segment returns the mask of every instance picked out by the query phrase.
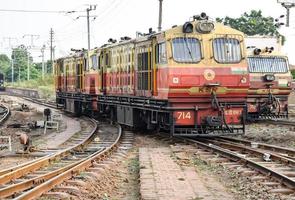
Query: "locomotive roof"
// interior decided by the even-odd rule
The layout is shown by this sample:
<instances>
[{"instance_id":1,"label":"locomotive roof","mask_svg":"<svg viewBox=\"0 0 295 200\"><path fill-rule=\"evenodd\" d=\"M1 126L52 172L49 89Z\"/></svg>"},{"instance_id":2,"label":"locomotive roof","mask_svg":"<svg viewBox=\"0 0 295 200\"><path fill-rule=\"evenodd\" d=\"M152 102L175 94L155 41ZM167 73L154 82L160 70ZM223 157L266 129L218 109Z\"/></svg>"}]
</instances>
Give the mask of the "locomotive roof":
<instances>
[{"instance_id":1,"label":"locomotive roof","mask_svg":"<svg viewBox=\"0 0 295 200\"><path fill-rule=\"evenodd\" d=\"M122 46L124 45L135 44L142 42L147 41L151 38L161 34L168 35L179 33L182 33L183 25L178 25L166 30L159 32L153 32L150 34L145 34L142 36L131 39L126 40L122 40L118 42L105 44L98 48L97 47L91 50L90 49L90 54L96 53L97 52L106 50L110 48ZM224 35L224 34L231 35L244 35L244 33L242 32L220 23L214 23L215 27L214 28L209 34ZM68 56L59 59L70 59L74 57L80 57L86 55L86 52L83 52L83 50L79 51L77 51L74 53ZM196 20L189 22L194 25L194 29L195 28L197 24L203 21L204 20ZM195 32L193 33L201 36L202 35L207 35L202 33Z\"/></svg>"},{"instance_id":2,"label":"locomotive roof","mask_svg":"<svg viewBox=\"0 0 295 200\"><path fill-rule=\"evenodd\" d=\"M144 36L139 37L128 40L122 41L112 44L105 44L101 47L98 49L106 49L123 45L130 44L128 43L134 44L146 41L150 39L150 38L161 34L165 34L182 33L182 31L183 25L179 25L160 32L149 34L147 34ZM229 34L238 35L244 35L244 33L242 32L225 25L220 23L213 23L215 24L215 28L214 29L210 34L218 34L223 35L221 34L226 34L231 35ZM190 22L195 25L194 26L201 21L194 21ZM203 35L202 33L198 33L199 35Z\"/></svg>"},{"instance_id":3,"label":"locomotive roof","mask_svg":"<svg viewBox=\"0 0 295 200\"><path fill-rule=\"evenodd\" d=\"M224 24L211 21L212 22L213 22L215 26L213 30L209 33L207 34L218 34L222 35L227 34L231 34L244 35L244 33L238 30L234 29L229 26L225 25ZM178 33L182 32L183 25L179 25L165 31L165 33ZM193 21L189 23L192 23L194 26L194 30L198 23L202 22L202 20L198 21ZM202 35L206 35L206 33L202 33L194 32L194 34Z\"/></svg>"}]
</instances>

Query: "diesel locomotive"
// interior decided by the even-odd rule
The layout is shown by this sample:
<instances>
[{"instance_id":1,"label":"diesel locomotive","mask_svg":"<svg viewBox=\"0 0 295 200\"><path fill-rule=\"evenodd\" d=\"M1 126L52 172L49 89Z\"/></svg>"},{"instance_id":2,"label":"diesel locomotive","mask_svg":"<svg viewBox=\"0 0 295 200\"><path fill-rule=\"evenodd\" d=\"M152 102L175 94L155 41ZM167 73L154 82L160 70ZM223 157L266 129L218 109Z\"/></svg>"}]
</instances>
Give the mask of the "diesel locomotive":
<instances>
[{"instance_id":1,"label":"diesel locomotive","mask_svg":"<svg viewBox=\"0 0 295 200\"><path fill-rule=\"evenodd\" d=\"M163 130L168 132L173 136L210 136L243 134L245 130L245 124L247 108L246 100L250 83L247 68L246 50L243 33L222 24L211 21L206 13L194 16L191 21L161 32L154 32L150 29L147 34L138 34L136 38L122 37L120 41L109 39L108 43L103 45L88 52L84 50L77 50L71 55L56 60L55 65L56 100L58 106L69 112L77 114L90 114L96 117L107 117L111 120L130 127L151 130Z\"/></svg>"},{"instance_id":2,"label":"diesel locomotive","mask_svg":"<svg viewBox=\"0 0 295 200\"><path fill-rule=\"evenodd\" d=\"M266 47L263 49L255 48L253 52L247 57L250 77L250 88L248 93L247 104L247 119L250 121L255 121L259 119L263 119L284 118L288 117L288 97L292 90L291 86L292 78L290 71L288 62L288 58L277 51L272 47Z\"/></svg>"}]
</instances>

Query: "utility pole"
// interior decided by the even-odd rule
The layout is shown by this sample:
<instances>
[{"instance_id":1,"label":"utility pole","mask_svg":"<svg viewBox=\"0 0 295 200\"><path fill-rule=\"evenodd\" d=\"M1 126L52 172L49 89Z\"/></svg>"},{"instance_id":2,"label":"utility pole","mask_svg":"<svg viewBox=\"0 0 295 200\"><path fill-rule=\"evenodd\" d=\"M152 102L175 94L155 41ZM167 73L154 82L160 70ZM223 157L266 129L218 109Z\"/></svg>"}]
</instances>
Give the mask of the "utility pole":
<instances>
[{"instance_id":1,"label":"utility pole","mask_svg":"<svg viewBox=\"0 0 295 200\"><path fill-rule=\"evenodd\" d=\"M11 82L14 83L14 52L12 48L11 62L11 73L12 71L11 78Z\"/></svg>"},{"instance_id":2,"label":"utility pole","mask_svg":"<svg viewBox=\"0 0 295 200\"><path fill-rule=\"evenodd\" d=\"M8 45L10 49L13 45L12 44L13 39L15 41L17 41L17 38L13 37L3 37L4 42L6 40L8 40Z\"/></svg>"},{"instance_id":3,"label":"utility pole","mask_svg":"<svg viewBox=\"0 0 295 200\"><path fill-rule=\"evenodd\" d=\"M54 67L55 53L55 46L53 46L52 53L53 58L52 69L52 75L54 75Z\"/></svg>"},{"instance_id":4,"label":"utility pole","mask_svg":"<svg viewBox=\"0 0 295 200\"><path fill-rule=\"evenodd\" d=\"M15 58L14 53L12 46L12 41L15 40L17 41L17 38L13 37L5 37L3 38L4 42L6 40L8 40L8 45L10 49L11 47L12 52L11 53L11 82L14 83L14 56Z\"/></svg>"},{"instance_id":5,"label":"utility pole","mask_svg":"<svg viewBox=\"0 0 295 200\"><path fill-rule=\"evenodd\" d=\"M277 2L281 4L286 10L287 11L286 16L286 27L289 27L290 25L290 9L293 7L295 7L295 0L277 0Z\"/></svg>"},{"instance_id":6,"label":"utility pole","mask_svg":"<svg viewBox=\"0 0 295 200\"><path fill-rule=\"evenodd\" d=\"M95 19L98 16L90 16L90 11L96 10L96 6L98 5L89 5L89 8L86 9L86 16L78 16L77 19L79 19L81 17L86 17L87 21L87 25L88 39L88 49L87 56L88 54L87 58L88 57L87 67L89 70L89 54L91 46L90 39L90 21L89 21L91 17Z\"/></svg>"},{"instance_id":7,"label":"utility pole","mask_svg":"<svg viewBox=\"0 0 295 200\"><path fill-rule=\"evenodd\" d=\"M30 54L28 50L27 51L27 80L30 80Z\"/></svg>"},{"instance_id":8,"label":"utility pole","mask_svg":"<svg viewBox=\"0 0 295 200\"><path fill-rule=\"evenodd\" d=\"M44 56L44 52L46 47L44 44L41 49L42 57L42 79L44 79L45 73L45 65Z\"/></svg>"},{"instance_id":9,"label":"utility pole","mask_svg":"<svg viewBox=\"0 0 295 200\"><path fill-rule=\"evenodd\" d=\"M33 48L34 46L34 38L39 39L40 36L38 35L30 34L27 34L23 35L23 38L28 37L32 38L31 39L31 46L29 47ZM28 47L27 49L27 80L30 80L30 59L29 61L30 57L29 54L30 54L28 50Z\"/></svg>"},{"instance_id":10,"label":"utility pole","mask_svg":"<svg viewBox=\"0 0 295 200\"><path fill-rule=\"evenodd\" d=\"M50 59L51 69L53 73L53 44L54 32L52 28L50 30ZM47 72L47 67L46 69L46 74Z\"/></svg>"},{"instance_id":11,"label":"utility pole","mask_svg":"<svg viewBox=\"0 0 295 200\"><path fill-rule=\"evenodd\" d=\"M34 47L34 38L39 39L40 35L29 34L26 34L22 36L24 37L22 38L29 37L31 38L31 47Z\"/></svg>"},{"instance_id":12,"label":"utility pole","mask_svg":"<svg viewBox=\"0 0 295 200\"><path fill-rule=\"evenodd\" d=\"M86 9L87 15L87 24L88 38L88 51L90 51L90 25L89 18L90 20L89 12L93 10L96 10L96 5L90 5L89 8Z\"/></svg>"},{"instance_id":13,"label":"utility pole","mask_svg":"<svg viewBox=\"0 0 295 200\"><path fill-rule=\"evenodd\" d=\"M158 28L158 32L161 32L162 28L162 4L163 0L159 0L159 15Z\"/></svg>"}]
</instances>

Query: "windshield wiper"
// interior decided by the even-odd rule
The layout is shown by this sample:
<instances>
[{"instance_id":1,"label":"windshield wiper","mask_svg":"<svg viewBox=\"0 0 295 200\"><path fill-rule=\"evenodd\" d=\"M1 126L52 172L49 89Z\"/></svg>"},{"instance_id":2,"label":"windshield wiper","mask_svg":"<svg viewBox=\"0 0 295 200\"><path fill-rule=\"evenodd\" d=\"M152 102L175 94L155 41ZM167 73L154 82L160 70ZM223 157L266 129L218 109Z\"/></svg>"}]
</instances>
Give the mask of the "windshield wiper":
<instances>
[{"instance_id":1,"label":"windshield wiper","mask_svg":"<svg viewBox=\"0 0 295 200\"><path fill-rule=\"evenodd\" d=\"M273 67L274 62L275 64L276 58L276 57L273 57L272 60L270 67L271 70Z\"/></svg>"},{"instance_id":2,"label":"windshield wiper","mask_svg":"<svg viewBox=\"0 0 295 200\"><path fill-rule=\"evenodd\" d=\"M194 62L193 58L192 53L188 45L187 38L184 38L187 49L191 58L192 62Z\"/></svg>"}]
</instances>

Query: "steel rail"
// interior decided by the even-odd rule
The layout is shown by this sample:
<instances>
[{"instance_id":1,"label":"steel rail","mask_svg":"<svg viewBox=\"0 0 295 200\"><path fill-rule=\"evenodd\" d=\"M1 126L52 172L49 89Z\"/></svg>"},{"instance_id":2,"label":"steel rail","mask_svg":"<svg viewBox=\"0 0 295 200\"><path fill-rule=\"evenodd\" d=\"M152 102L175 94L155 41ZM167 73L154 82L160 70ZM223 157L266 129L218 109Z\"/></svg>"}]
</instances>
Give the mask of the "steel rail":
<instances>
[{"instance_id":1,"label":"steel rail","mask_svg":"<svg viewBox=\"0 0 295 200\"><path fill-rule=\"evenodd\" d=\"M19 192L21 192L25 190L33 187L36 185L43 183L47 180L51 179L68 170L80 163L84 161L86 159L84 159L60 168L58 169L39 176L16 184L11 185L2 189L0 189L0 197L4 198L7 197L11 196L16 193ZM99 153L100 151L96 152Z\"/></svg>"},{"instance_id":2,"label":"steel rail","mask_svg":"<svg viewBox=\"0 0 295 200\"><path fill-rule=\"evenodd\" d=\"M283 156L292 157L290 156L294 157L293 159L295 159L295 154L295 149L291 148L282 147L274 145L272 145L264 143L256 142L248 140L235 138L226 137L222 136L223 137L217 137L225 141L230 141L236 143L241 143L248 146L257 145L257 148L266 150L281 154Z\"/></svg>"},{"instance_id":3,"label":"steel rail","mask_svg":"<svg viewBox=\"0 0 295 200\"><path fill-rule=\"evenodd\" d=\"M120 125L118 128L118 136L112 145L106 148L99 152L95 152L95 153L82 160L75 163L70 166L67 166L68 170L64 171L58 175L48 179L44 182L39 185L15 198L17 200L21 200L34 199L49 191L66 180L67 180L78 174L82 171L86 170L91 167L96 160L103 160L114 150L115 150L121 138L122 134L122 129Z\"/></svg>"},{"instance_id":4,"label":"steel rail","mask_svg":"<svg viewBox=\"0 0 295 200\"><path fill-rule=\"evenodd\" d=\"M5 174L15 171L17 169L22 168L27 165L29 165L33 163L43 159L43 158L52 156L55 153L51 153L51 154L46 155L36 159L26 162L16 166L10 167L11 168L4 169L0 171L0 177Z\"/></svg>"},{"instance_id":5,"label":"steel rail","mask_svg":"<svg viewBox=\"0 0 295 200\"><path fill-rule=\"evenodd\" d=\"M266 152L259 149L253 148L239 144L230 143L217 140L204 140L207 141L209 143L217 144L220 146L225 146L226 148L239 150L243 150L243 152L247 152L258 156L262 156L259 158L261 158L267 153L270 155L272 160L281 162L295 166L295 160L288 158L282 156L272 152Z\"/></svg>"},{"instance_id":6,"label":"steel rail","mask_svg":"<svg viewBox=\"0 0 295 200\"><path fill-rule=\"evenodd\" d=\"M11 167L7 169L1 170L0 173L0 180L3 175L14 171L18 169L23 168L28 165L30 165L36 162L40 161L45 158L53 155L58 152L54 152L56 153L51 153L47 155L41 157L25 163L23 163L19 165ZM50 107L56 109L56 108L57 107L52 104L48 104L44 103L41 101L40 100L31 98L18 96L19 97L31 102L48 107ZM96 125L94 126L97 126L96 122L94 122L92 123ZM89 134L92 135L93 133L93 132ZM8 93L7 95L9 95ZM87 119L89 119L88 117ZM97 130L97 127L96 128Z\"/></svg>"},{"instance_id":7,"label":"steel rail","mask_svg":"<svg viewBox=\"0 0 295 200\"><path fill-rule=\"evenodd\" d=\"M256 162L242 156L236 153L213 144L207 144L203 142L197 141L193 139L189 139L181 138L182 140L191 142L204 149L215 152L228 159L235 162L239 162L243 163L247 166L267 176L271 176L272 177L279 182L282 183L288 187L293 190L295 189L295 180L290 178L287 176L277 172Z\"/></svg>"},{"instance_id":8,"label":"steel rail","mask_svg":"<svg viewBox=\"0 0 295 200\"><path fill-rule=\"evenodd\" d=\"M17 168L10 172L2 175L0 177L0 185L11 181L12 180L16 179L25 175L28 173L35 171L50 164L50 163L58 158L70 153L70 151L75 150L79 150L83 148L83 146L87 144L92 138L94 134L97 130L98 126L95 120L89 118L90 122L91 120L94 125L93 129L87 137L81 142L71 147L66 148L59 151L53 154L53 155L42 157L42 159L36 161L23 166L22 168Z\"/></svg>"},{"instance_id":9,"label":"steel rail","mask_svg":"<svg viewBox=\"0 0 295 200\"><path fill-rule=\"evenodd\" d=\"M295 128L295 121L280 120L268 120L264 121L267 122L271 124L278 125L279 125L294 126Z\"/></svg>"},{"instance_id":10,"label":"steel rail","mask_svg":"<svg viewBox=\"0 0 295 200\"><path fill-rule=\"evenodd\" d=\"M40 100L35 98L21 97L23 99L31 102L34 103L48 107L52 108L57 109L57 105L56 104L52 104L43 102Z\"/></svg>"},{"instance_id":11,"label":"steel rail","mask_svg":"<svg viewBox=\"0 0 295 200\"><path fill-rule=\"evenodd\" d=\"M7 119L10 114L10 110L9 107L2 104L1 103L0 107L2 107L4 111L2 114L1 118L0 119L0 125L2 125Z\"/></svg>"}]
</instances>

